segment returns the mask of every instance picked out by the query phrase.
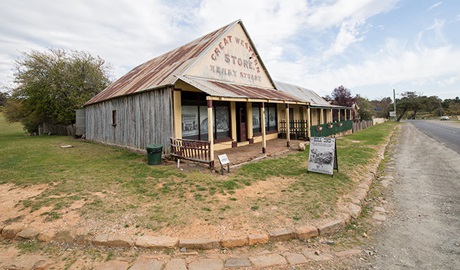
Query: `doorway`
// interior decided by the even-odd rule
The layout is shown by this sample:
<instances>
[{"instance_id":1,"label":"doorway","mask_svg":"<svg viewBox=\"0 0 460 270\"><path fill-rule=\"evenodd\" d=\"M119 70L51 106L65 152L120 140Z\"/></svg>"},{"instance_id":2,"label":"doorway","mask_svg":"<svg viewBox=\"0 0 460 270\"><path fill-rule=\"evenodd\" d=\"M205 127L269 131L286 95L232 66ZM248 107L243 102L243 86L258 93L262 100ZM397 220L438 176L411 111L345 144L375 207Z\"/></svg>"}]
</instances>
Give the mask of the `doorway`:
<instances>
[{"instance_id":1,"label":"doorway","mask_svg":"<svg viewBox=\"0 0 460 270\"><path fill-rule=\"evenodd\" d=\"M238 142L242 142L247 141L247 114L246 103L238 102L236 104L236 110L237 130L237 140Z\"/></svg>"}]
</instances>

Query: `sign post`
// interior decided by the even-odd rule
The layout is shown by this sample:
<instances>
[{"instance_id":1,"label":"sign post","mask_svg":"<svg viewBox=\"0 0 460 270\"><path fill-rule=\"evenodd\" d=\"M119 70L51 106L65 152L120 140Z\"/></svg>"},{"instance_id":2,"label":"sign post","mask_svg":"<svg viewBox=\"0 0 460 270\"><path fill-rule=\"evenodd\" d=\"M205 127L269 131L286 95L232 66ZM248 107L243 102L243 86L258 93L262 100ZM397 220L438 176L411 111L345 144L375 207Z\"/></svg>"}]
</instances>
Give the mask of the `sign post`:
<instances>
[{"instance_id":1,"label":"sign post","mask_svg":"<svg viewBox=\"0 0 460 270\"><path fill-rule=\"evenodd\" d=\"M337 152L336 145L336 138L315 137L311 137L310 142L310 147L308 163L308 171L326 174L333 176L333 171L335 168L338 172Z\"/></svg>"}]
</instances>

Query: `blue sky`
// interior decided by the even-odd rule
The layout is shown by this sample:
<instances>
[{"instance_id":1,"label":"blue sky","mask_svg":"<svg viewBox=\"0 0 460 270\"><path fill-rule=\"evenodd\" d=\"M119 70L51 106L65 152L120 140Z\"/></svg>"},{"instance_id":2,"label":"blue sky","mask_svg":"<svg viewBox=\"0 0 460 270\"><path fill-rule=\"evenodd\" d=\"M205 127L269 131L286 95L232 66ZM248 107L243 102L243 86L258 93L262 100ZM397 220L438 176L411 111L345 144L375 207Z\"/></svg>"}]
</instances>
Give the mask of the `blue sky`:
<instances>
[{"instance_id":1,"label":"blue sky","mask_svg":"<svg viewBox=\"0 0 460 270\"><path fill-rule=\"evenodd\" d=\"M137 65L230 23L238 19L242 20L273 79L298 85L314 90L321 95L330 95L335 87L343 85L355 94L372 99L378 99L392 95L393 88L397 93L416 91L427 96L436 95L443 99L460 96L460 4L459 0L323 0L204 0L180 1L164 0L101 0L97 1L85 0L66 1L48 0L1 0L0 8L0 91L13 86L13 63L24 52L54 48L83 51L102 57L112 66L112 76L115 80Z\"/></svg>"}]
</instances>

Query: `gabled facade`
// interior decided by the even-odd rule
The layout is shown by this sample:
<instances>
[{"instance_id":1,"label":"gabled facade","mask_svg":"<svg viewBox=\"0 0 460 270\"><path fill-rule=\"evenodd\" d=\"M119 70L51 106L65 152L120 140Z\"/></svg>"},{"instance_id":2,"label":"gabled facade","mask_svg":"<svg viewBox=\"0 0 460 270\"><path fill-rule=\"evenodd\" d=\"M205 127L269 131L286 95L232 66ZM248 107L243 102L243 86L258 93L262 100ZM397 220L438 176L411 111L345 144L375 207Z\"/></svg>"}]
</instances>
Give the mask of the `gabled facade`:
<instances>
[{"instance_id":1,"label":"gabled facade","mask_svg":"<svg viewBox=\"0 0 460 270\"><path fill-rule=\"evenodd\" d=\"M162 144L164 153L169 154L171 138L184 139L210 142L211 151L262 142L262 152L266 147L266 140L277 138L282 129L289 130L289 122L295 118L304 121L306 130L310 127L309 99L281 90L273 81L246 30L242 22L238 20L224 27L136 67L85 104L86 120L86 139L141 149L152 143ZM286 132L288 146L290 139L290 132ZM305 133L304 139L309 136Z\"/></svg>"}]
</instances>

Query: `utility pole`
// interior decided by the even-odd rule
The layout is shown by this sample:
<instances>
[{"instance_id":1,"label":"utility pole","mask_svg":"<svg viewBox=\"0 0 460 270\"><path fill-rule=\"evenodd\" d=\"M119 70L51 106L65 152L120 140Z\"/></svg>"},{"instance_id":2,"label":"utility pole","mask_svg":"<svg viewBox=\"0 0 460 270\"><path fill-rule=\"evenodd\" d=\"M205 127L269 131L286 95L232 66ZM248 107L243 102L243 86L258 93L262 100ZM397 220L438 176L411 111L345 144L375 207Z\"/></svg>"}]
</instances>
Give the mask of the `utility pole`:
<instances>
[{"instance_id":1,"label":"utility pole","mask_svg":"<svg viewBox=\"0 0 460 270\"><path fill-rule=\"evenodd\" d=\"M395 120L395 122L397 118L396 111L396 102L395 93L395 89L393 89L393 94L394 104L394 108Z\"/></svg>"}]
</instances>

